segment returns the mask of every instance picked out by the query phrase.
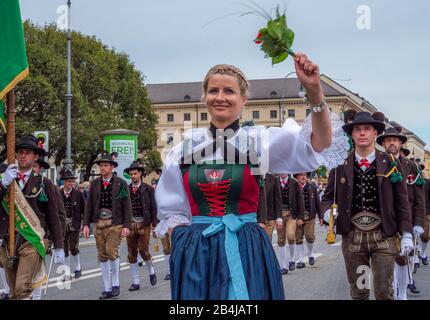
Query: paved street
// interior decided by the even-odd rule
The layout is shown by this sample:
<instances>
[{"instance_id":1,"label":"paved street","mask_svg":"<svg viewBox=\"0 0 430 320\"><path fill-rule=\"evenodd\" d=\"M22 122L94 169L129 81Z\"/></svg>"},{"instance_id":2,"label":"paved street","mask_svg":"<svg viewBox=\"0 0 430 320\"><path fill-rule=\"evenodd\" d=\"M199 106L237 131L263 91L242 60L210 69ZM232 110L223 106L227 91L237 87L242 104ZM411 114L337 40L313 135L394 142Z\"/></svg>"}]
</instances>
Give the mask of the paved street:
<instances>
[{"instance_id":1,"label":"paved street","mask_svg":"<svg viewBox=\"0 0 430 320\"><path fill-rule=\"evenodd\" d=\"M317 239L314 251L318 259L314 266L307 265L304 269L294 271L283 277L287 300L349 300L349 288L340 247L340 242L329 246L324 241L326 229L318 226L316 230ZM97 299L103 288L101 275L96 258L97 255L93 240L82 242L81 251L82 277L65 283L61 282L55 272L55 264L45 300L90 300ZM148 271L146 265L140 266L141 276L141 290L129 293L128 288L131 283L131 276L128 264L126 262L127 251L125 242L122 242L120 253L122 262L120 275L121 291L120 299L127 300L170 300L170 282L163 280L167 270L160 244L160 252L153 253L154 263L158 279L156 286L152 287L149 281ZM409 295L410 300L418 300L430 299L430 266L422 266L414 277L422 294L413 296ZM276 234L273 240L276 249ZM48 256L47 263L47 269L50 261ZM61 286L69 286L69 288L61 288Z\"/></svg>"}]
</instances>

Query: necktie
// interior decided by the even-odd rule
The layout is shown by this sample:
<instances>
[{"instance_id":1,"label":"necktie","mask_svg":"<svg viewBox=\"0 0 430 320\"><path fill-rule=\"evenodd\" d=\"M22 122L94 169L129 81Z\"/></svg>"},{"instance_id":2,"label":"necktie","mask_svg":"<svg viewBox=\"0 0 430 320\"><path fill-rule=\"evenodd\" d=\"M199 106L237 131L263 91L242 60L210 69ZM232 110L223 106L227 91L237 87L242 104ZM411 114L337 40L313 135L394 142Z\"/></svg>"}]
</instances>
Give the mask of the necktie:
<instances>
[{"instance_id":1,"label":"necktie","mask_svg":"<svg viewBox=\"0 0 430 320\"><path fill-rule=\"evenodd\" d=\"M286 183L287 185L287 180L285 179L283 179L281 180L282 188L285 188Z\"/></svg>"},{"instance_id":2,"label":"necktie","mask_svg":"<svg viewBox=\"0 0 430 320\"><path fill-rule=\"evenodd\" d=\"M109 181L104 180L103 183L104 188L106 189L108 187L109 183Z\"/></svg>"},{"instance_id":3,"label":"necktie","mask_svg":"<svg viewBox=\"0 0 430 320\"><path fill-rule=\"evenodd\" d=\"M25 173L23 174L22 174L18 172L18 181L21 182L21 181L25 183L25 177L26 177Z\"/></svg>"},{"instance_id":4,"label":"necktie","mask_svg":"<svg viewBox=\"0 0 430 320\"><path fill-rule=\"evenodd\" d=\"M137 189L137 187L133 186L132 189L133 193L136 193Z\"/></svg>"},{"instance_id":5,"label":"necktie","mask_svg":"<svg viewBox=\"0 0 430 320\"><path fill-rule=\"evenodd\" d=\"M364 171L368 168L369 168L370 163L369 162L367 159L361 159L359 163L359 165L362 170L363 171Z\"/></svg>"}]
</instances>

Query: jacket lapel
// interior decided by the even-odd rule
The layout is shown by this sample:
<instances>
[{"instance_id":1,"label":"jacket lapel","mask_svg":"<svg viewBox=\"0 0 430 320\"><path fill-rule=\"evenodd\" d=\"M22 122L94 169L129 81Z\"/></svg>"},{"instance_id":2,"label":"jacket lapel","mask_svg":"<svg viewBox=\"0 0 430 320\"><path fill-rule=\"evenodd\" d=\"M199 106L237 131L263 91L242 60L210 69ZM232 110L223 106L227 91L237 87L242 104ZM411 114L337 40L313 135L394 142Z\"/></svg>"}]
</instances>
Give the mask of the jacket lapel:
<instances>
[{"instance_id":1,"label":"jacket lapel","mask_svg":"<svg viewBox=\"0 0 430 320\"><path fill-rule=\"evenodd\" d=\"M96 179L93 187L95 188L94 196L95 194L94 201L94 205L93 203L95 210L96 213L99 208L100 204L101 189L102 179L101 177L99 178Z\"/></svg>"},{"instance_id":2,"label":"jacket lapel","mask_svg":"<svg viewBox=\"0 0 430 320\"><path fill-rule=\"evenodd\" d=\"M404 176L403 178L407 181L408 178L411 172L411 168L408 164L406 159L402 157L400 158L400 162Z\"/></svg>"},{"instance_id":3,"label":"jacket lapel","mask_svg":"<svg viewBox=\"0 0 430 320\"><path fill-rule=\"evenodd\" d=\"M376 151L376 166L377 180L378 184L379 198L382 199L382 185L384 177L381 175L386 175L388 172L387 163L387 159L385 158L383 153L379 151Z\"/></svg>"},{"instance_id":4,"label":"jacket lapel","mask_svg":"<svg viewBox=\"0 0 430 320\"><path fill-rule=\"evenodd\" d=\"M33 193L32 191L35 186L37 181L37 177L35 176L33 171L32 171L28 180L23 190L22 190L24 195L27 195Z\"/></svg>"},{"instance_id":5,"label":"jacket lapel","mask_svg":"<svg viewBox=\"0 0 430 320\"><path fill-rule=\"evenodd\" d=\"M353 179L354 175L353 173L355 157L355 153L353 152L352 151L345 162L345 164L344 168L346 172L346 177L348 182L349 188L349 194L352 194L353 190Z\"/></svg>"},{"instance_id":6,"label":"jacket lapel","mask_svg":"<svg viewBox=\"0 0 430 320\"><path fill-rule=\"evenodd\" d=\"M112 179L112 204L113 204L115 199L116 199L119 192L120 187L121 185L121 181L114 176Z\"/></svg>"}]
</instances>

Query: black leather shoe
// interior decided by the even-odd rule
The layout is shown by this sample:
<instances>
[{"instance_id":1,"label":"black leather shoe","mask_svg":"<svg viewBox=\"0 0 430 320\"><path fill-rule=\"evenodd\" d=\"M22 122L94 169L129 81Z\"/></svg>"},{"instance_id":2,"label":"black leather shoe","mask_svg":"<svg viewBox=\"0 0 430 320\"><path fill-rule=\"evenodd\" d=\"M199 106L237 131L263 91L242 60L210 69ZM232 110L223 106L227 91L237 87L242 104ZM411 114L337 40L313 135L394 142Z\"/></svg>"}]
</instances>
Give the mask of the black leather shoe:
<instances>
[{"instance_id":1,"label":"black leather shoe","mask_svg":"<svg viewBox=\"0 0 430 320\"><path fill-rule=\"evenodd\" d=\"M140 285L138 284L132 284L129 288L128 290L131 291L136 291L140 289Z\"/></svg>"},{"instance_id":2,"label":"black leather shoe","mask_svg":"<svg viewBox=\"0 0 430 320\"><path fill-rule=\"evenodd\" d=\"M296 265L297 269L305 268L305 263L303 262L298 262Z\"/></svg>"},{"instance_id":3,"label":"black leather shoe","mask_svg":"<svg viewBox=\"0 0 430 320\"><path fill-rule=\"evenodd\" d=\"M415 274L416 273L418 268L420 267L420 263L419 262L415 262L417 263L414 263L413 273Z\"/></svg>"},{"instance_id":4,"label":"black leather shoe","mask_svg":"<svg viewBox=\"0 0 430 320\"><path fill-rule=\"evenodd\" d=\"M3 292L0 296L0 300L9 300L10 299L9 294L7 294Z\"/></svg>"},{"instance_id":5,"label":"black leather shoe","mask_svg":"<svg viewBox=\"0 0 430 320\"><path fill-rule=\"evenodd\" d=\"M282 268L281 271L281 275L287 275L288 274L288 270L286 268Z\"/></svg>"},{"instance_id":6,"label":"black leather shoe","mask_svg":"<svg viewBox=\"0 0 430 320\"><path fill-rule=\"evenodd\" d=\"M427 267L428 263L428 257L424 257L422 258L421 259L421 260L424 266L425 264Z\"/></svg>"},{"instance_id":7,"label":"black leather shoe","mask_svg":"<svg viewBox=\"0 0 430 320\"><path fill-rule=\"evenodd\" d=\"M150 276L150 282L152 286L155 286L157 282L157 278L155 273L151 275Z\"/></svg>"},{"instance_id":8,"label":"black leather shoe","mask_svg":"<svg viewBox=\"0 0 430 320\"><path fill-rule=\"evenodd\" d=\"M409 289L411 293L415 294L419 294L420 293L420 289L419 291L416 286L415 282L414 280L412 284L408 284L408 287L407 288Z\"/></svg>"},{"instance_id":9,"label":"black leather shoe","mask_svg":"<svg viewBox=\"0 0 430 320\"><path fill-rule=\"evenodd\" d=\"M74 273L74 277L77 279L81 277L81 270L75 270Z\"/></svg>"},{"instance_id":10,"label":"black leather shoe","mask_svg":"<svg viewBox=\"0 0 430 320\"><path fill-rule=\"evenodd\" d=\"M109 299L112 298L112 292L105 291L104 290L99 298L101 300Z\"/></svg>"},{"instance_id":11,"label":"black leather shoe","mask_svg":"<svg viewBox=\"0 0 430 320\"><path fill-rule=\"evenodd\" d=\"M294 261L290 261L289 264L289 271L294 271L296 267L296 265Z\"/></svg>"},{"instance_id":12,"label":"black leather shoe","mask_svg":"<svg viewBox=\"0 0 430 320\"><path fill-rule=\"evenodd\" d=\"M112 297L115 297L119 296L120 292L120 287L118 286L112 286Z\"/></svg>"},{"instance_id":13,"label":"black leather shoe","mask_svg":"<svg viewBox=\"0 0 430 320\"><path fill-rule=\"evenodd\" d=\"M170 274L166 274L165 278L164 279L164 280L169 281L171 278Z\"/></svg>"}]
</instances>

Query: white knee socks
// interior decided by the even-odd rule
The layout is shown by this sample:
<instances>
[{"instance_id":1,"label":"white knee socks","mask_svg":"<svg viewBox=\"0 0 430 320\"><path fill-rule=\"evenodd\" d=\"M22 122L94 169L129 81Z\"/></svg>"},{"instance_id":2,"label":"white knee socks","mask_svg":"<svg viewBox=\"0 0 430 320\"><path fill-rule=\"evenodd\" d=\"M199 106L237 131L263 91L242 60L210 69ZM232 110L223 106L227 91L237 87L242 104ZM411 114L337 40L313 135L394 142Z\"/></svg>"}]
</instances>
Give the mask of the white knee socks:
<instances>
[{"instance_id":1,"label":"white knee socks","mask_svg":"<svg viewBox=\"0 0 430 320\"><path fill-rule=\"evenodd\" d=\"M137 263L130 264L130 268L132 276L133 282L133 284L138 285L140 284L140 280L139 271L138 263L136 262Z\"/></svg>"},{"instance_id":2,"label":"white knee socks","mask_svg":"<svg viewBox=\"0 0 430 320\"><path fill-rule=\"evenodd\" d=\"M170 254L166 254L168 255L164 255L165 263L167 269L167 273L170 274Z\"/></svg>"},{"instance_id":3,"label":"white knee socks","mask_svg":"<svg viewBox=\"0 0 430 320\"><path fill-rule=\"evenodd\" d=\"M74 262L75 266L75 270L78 271L82 270L81 269L80 258L80 254L78 253L77 255L73 256L72 255Z\"/></svg>"},{"instance_id":4,"label":"white knee socks","mask_svg":"<svg viewBox=\"0 0 430 320\"><path fill-rule=\"evenodd\" d=\"M425 251L427 247L427 244L429 243L421 241L421 251L420 249L421 256L422 258L426 258L427 257L425 253Z\"/></svg>"},{"instance_id":5,"label":"white knee socks","mask_svg":"<svg viewBox=\"0 0 430 320\"><path fill-rule=\"evenodd\" d=\"M41 300L42 296L42 287L39 287L35 289L34 288L32 296L32 300Z\"/></svg>"},{"instance_id":6,"label":"white knee socks","mask_svg":"<svg viewBox=\"0 0 430 320\"><path fill-rule=\"evenodd\" d=\"M155 271L153 266L152 259L151 259L147 261L144 261L146 265L148 268L149 274L151 275L155 274Z\"/></svg>"},{"instance_id":7,"label":"white knee socks","mask_svg":"<svg viewBox=\"0 0 430 320\"><path fill-rule=\"evenodd\" d=\"M296 248L297 260L295 261L299 262L303 262L304 254L304 245L302 244L296 244Z\"/></svg>"},{"instance_id":8,"label":"white knee socks","mask_svg":"<svg viewBox=\"0 0 430 320\"><path fill-rule=\"evenodd\" d=\"M280 266L281 269L286 269L287 267L286 247L284 246L282 247L278 247L279 252Z\"/></svg>"},{"instance_id":9,"label":"white knee socks","mask_svg":"<svg viewBox=\"0 0 430 320\"><path fill-rule=\"evenodd\" d=\"M109 261L110 263L111 270L112 276L112 286L119 286L119 272L120 260L118 257L117 259L113 261Z\"/></svg>"},{"instance_id":10,"label":"white knee socks","mask_svg":"<svg viewBox=\"0 0 430 320\"><path fill-rule=\"evenodd\" d=\"M3 286L3 292L6 294L10 294L10 288L7 282L6 276L5 272L3 268L0 268L0 278L2 282Z\"/></svg>"},{"instance_id":11,"label":"white knee socks","mask_svg":"<svg viewBox=\"0 0 430 320\"><path fill-rule=\"evenodd\" d=\"M294 256L295 254L295 244L290 244L288 245L289 247L289 260L290 262L294 262L295 260Z\"/></svg>"},{"instance_id":12,"label":"white knee socks","mask_svg":"<svg viewBox=\"0 0 430 320\"><path fill-rule=\"evenodd\" d=\"M313 243L306 243L307 247L308 257L312 257L313 255Z\"/></svg>"},{"instance_id":13,"label":"white knee socks","mask_svg":"<svg viewBox=\"0 0 430 320\"><path fill-rule=\"evenodd\" d=\"M112 291L112 287L111 283L110 274L111 269L110 265L110 261L106 261L108 262L101 262L100 265L103 279L104 285L104 291L108 292Z\"/></svg>"},{"instance_id":14,"label":"white knee socks","mask_svg":"<svg viewBox=\"0 0 430 320\"><path fill-rule=\"evenodd\" d=\"M399 294L398 295L398 300L407 300L407 286L409 282L409 277L408 273L407 266L401 266L396 263L395 266L396 270L397 284Z\"/></svg>"}]
</instances>

